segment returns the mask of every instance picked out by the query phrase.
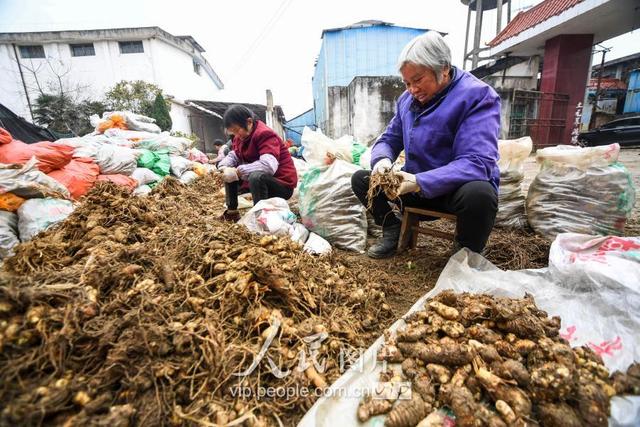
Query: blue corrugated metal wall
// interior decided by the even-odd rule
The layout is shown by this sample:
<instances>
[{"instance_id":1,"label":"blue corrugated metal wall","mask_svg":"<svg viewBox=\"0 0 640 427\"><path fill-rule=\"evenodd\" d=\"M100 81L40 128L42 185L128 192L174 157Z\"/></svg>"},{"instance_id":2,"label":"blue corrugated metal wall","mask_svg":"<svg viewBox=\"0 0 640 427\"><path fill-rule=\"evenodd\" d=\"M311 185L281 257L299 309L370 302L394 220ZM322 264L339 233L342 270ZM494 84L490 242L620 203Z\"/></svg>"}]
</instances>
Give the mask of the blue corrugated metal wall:
<instances>
[{"instance_id":1,"label":"blue corrugated metal wall","mask_svg":"<svg viewBox=\"0 0 640 427\"><path fill-rule=\"evenodd\" d=\"M347 86L355 76L388 76L399 75L396 66L398 57L403 48L410 40L425 32L418 29L385 25L379 25L365 28L351 28L335 31L325 32L313 79L313 90L316 124L322 128L324 123L327 119L327 88L331 86Z\"/></svg>"},{"instance_id":2,"label":"blue corrugated metal wall","mask_svg":"<svg viewBox=\"0 0 640 427\"><path fill-rule=\"evenodd\" d=\"M629 76L628 90L627 91L623 113L640 113L640 68L631 72Z\"/></svg>"},{"instance_id":3,"label":"blue corrugated metal wall","mask_svg":"<svg viewBox=\"0 0 640 427\"><path fill-rule=\"evenodd\" d=\"M314 131L316 129L315 122L315 114L313 109L311 109L306 112L286 122L285 127L286 135L287 139L291 139L297 145L301 145L301 135L305 126L311 127Z\"/></svg>"}]
</instances>

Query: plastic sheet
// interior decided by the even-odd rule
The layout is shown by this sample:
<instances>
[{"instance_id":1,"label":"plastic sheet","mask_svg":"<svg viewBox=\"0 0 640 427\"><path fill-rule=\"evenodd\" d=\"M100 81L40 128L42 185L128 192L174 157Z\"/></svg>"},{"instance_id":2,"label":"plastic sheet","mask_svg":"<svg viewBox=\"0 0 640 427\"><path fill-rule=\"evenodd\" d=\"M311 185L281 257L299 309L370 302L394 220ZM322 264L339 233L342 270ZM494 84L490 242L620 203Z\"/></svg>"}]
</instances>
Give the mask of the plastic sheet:
<instances>
[{"instance_id":1,"label":"plastic sheet","mask_svg":"<svg viewBox=\"0 0 640 427\"><path fill-rule=\"evenodd\" d=\"M637 332L640 328L640 313L636 310L626 311L618 304L627 297L628 291L636 296L636 289L630 288L619 282L601 281L594 276L580 275L574 283L565 283L563 274L559 276L551 269L513 271L501 271L478 254L463 249L450 258L435 287L416 302L407 314L421 309L427 299L447 289L459 292L487 293L499 296L522 298L526 292L532 294L538 306L552 316L557 315L562 318L561 333L573 346L588 345L601 354L606 365L610 370L625 369L632 360L640 360L640 346L637 341ZM349 370L331 385L326 397L319 399L299 423L299 427L370 426L382 425L382 416L374 417L366 423L359 423L356 417L357 407L363 392L374 388L378 380L381 367L376 361L377 349L385 342L381 336ZM613 397L610 426L631 427L640 416L640 396L627 397ZM405 324L401 318L389 328L392 332ZM626 273L631 268L638 269L638 259L626 265ZM595 269L600 263L595 262L590 269ZM625 257L619 253L616 257Z\"/></svg>"},{"instance_id":2,"label":"plastic sheet","mask_svg":"<svg viewBox=\"0 0 640 427\"><path fill-rule=\"evenodd\" d=\"M13 248L20 243L18 236L18 215L12 212L0 211L0 260L1 260L13 255Z\"/></svg>"},{"instance_id":3,"label":"plastic sheet","mask_svg":"<svg viewBox=\"0 0 640 427\"><path fill-rule=\"evenodd\" d=\"M365 209L354 194L351 188L351 177L360 167L337 159L330 167L314 167L306 173L299 188L299 208L303 225L327 240L332 244L340 248L360 252L364 252L366 246L367 224Z\"/></svg>"},{"instance_id":4,"label":"plastic sheet","mask_svg":"<svg viewBox=\"0 0 640 427\"><path fill-rule=\"evenodd\" d=\"M522 229L526 226L527 222L525 211L525 199L522 189L522 184L524 179L523 164L531 152L532 148L532 141L530 137L525 137L515 140L498 140L500 159L498 163L500 171L499 203L495 223L497 227Z\"/></svg>"},{"instance_id":5,"label":"plastic sheet","mask_svg":"<svg viewBox=\"0 0 640 427\"><path fill-rule=\"evenodd\" d=\"M62 198L69 198L70 194L66 187L37 169L37 161L35 157L23 165L15 164L10 165L4 164L0 164L0 193L10 192L22 198L34 198L52 196Z\"/></svg>"},{"instance_id":6,"label":"plastic sheet","mask_svg":"<svg viewBox=\"0 0 640 427\"><path fill-rule=\"evenodd\" d=\"M51 198L44 198L40 199L32 199L28 200L22 205L18 211L18 227L20 239L23 242L30 240L36 235L51 226L67 218L73 212L73 205L71 201Z\"/></svg>"},{"instance_id":7,"label":"plastic sheet","mask_svg":"<svg viewBox=\"0 0 640 427\"><path fill-rule=\"evenodd\" d=\"M635 203L635 191L631 176L625 167L617 161L619 150L618 143L607 146L590 148L569 147L565 146L552 147L538 151L537 158L542 168L530 186L526 201L528 222L536 232L550 239L563 232L572 232L593 235L622 235L626 221L630 215Z\"/></svg>"}]
</instances>

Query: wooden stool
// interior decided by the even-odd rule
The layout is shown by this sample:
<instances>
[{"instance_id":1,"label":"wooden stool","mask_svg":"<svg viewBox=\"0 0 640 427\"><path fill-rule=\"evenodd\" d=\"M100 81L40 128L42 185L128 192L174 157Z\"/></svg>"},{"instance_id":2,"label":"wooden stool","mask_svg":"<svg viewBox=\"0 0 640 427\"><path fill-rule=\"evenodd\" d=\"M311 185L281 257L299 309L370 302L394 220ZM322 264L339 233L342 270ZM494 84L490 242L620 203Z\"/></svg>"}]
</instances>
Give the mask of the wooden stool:
<instances>
[{"instance_id":1,"label":"wooden stool","mask_svg":"<svg viewBox=\"0 0 640 427\"><path fill-rule=\"evenodd\" d=\"M455 232L451 233L438 230L431 228L420 226L421 216L425 216L448 220L457 221L456 215L452 214L417 208L411 207L406 207L404 211L398 247L399 250L405 249L408 245L411 249L416 247L419 234L426 234L435 237L455 241Z\"/></svg>"}]
</instances>

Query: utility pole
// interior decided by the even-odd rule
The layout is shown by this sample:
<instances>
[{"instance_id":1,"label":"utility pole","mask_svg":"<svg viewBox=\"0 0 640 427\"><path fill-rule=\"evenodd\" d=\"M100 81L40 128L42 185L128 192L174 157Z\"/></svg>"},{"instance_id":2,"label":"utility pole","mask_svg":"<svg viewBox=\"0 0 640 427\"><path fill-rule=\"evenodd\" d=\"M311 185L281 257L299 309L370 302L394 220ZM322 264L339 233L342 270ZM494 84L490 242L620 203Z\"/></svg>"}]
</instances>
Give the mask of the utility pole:
<instances>
[{"instance_id":1,"label":"utility pole","mask_svg":"<svg viewBox=\"0 0 640 427\"><path fill-rule=\"evenodd\" d=\"M15 43L13 45L12 43L15 59L17 63L21 80L24 90L26 99L30 113L32 122L34 120L34 116L32 106L27 88L22 68Z\"/></svg>"},{"instance_id":2,"label":"utility pole","mask_svg":"<svg viewBox=\"0 0 640 427\"><path fill-rule=\"evenodd\" d=\"M597 108L597 104L600 96L600 91L602 75L604 67L605 57L606 53L612 49L601 46L601 51L595 51L595 53L600 52L602 53L601 64L599 69L596 89L594 99L592 106L592 110L588 128L590 130L594 128Z\"/></svg>"},{"instance_id":3,"label":"utility pole","mask_svg":"<svg viewBox=\"0 0 640 427\"><path fill-rule=\"evenodd\" d=\"M483 14L483 0L477 0L476 3L475 29L472 59L471 71L477 67L479 60L480 43L481 35L482 24Z\"/></svg>"}]
</instances>

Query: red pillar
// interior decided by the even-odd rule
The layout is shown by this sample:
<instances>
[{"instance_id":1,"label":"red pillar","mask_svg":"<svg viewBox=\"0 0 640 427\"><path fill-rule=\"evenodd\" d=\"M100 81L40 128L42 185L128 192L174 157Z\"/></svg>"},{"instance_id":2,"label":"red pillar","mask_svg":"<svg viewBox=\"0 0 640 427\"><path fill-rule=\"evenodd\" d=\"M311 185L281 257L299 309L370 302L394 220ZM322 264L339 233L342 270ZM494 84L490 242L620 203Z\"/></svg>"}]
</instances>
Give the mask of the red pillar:
<instances>
[{"instance_id":1,"label":"red pillar","mask_svg":"<svg viewBox=\"0 0 640 427\"><path fill-rule=\"evenodd\" d=\"M539 117L544 120L548 120L548 127L543 124L537 145L562 144L569 144L571 140L571 133L575 116L575 110L578 102L583 102L590 69L591 57L593 42L593 34L571 34L569 35L560 35L546 41L541 82L541 91L547 93L565 94L569 96L568 104L564 108L563 103L546 100L541 104ZM552 125L560 123L557 119L566 119L564 129Z\"/></svg>"}]
</instances>

